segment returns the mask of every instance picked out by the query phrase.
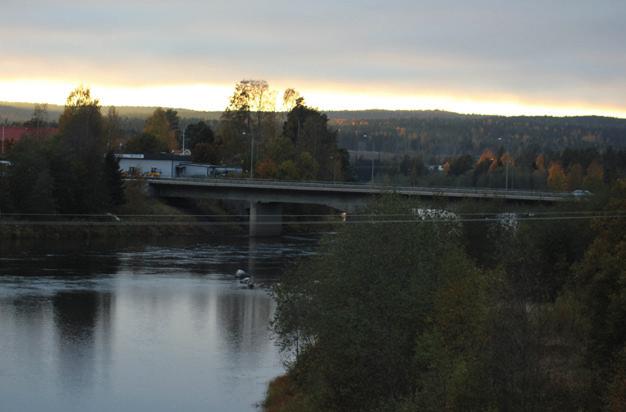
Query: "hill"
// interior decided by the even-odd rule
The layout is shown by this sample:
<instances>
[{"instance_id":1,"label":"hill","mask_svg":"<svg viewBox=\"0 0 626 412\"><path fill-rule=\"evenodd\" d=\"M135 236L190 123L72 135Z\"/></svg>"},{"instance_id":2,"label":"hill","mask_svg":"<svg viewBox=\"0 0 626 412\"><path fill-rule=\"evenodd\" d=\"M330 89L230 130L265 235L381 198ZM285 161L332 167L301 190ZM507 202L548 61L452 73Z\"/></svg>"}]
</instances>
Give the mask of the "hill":
<instances>
[{"instance_id":1,"label":"hill","mask_svg":"<svg viewBox=\"0 0 626 412\"><path fill-rule=\"evenodd\" d=\"M34 110L35 103L0 102L0 120L8 120L8 122L25 122L31 118ZM124 106L115 106L119 116L130 119L139 119L143 120L152 114L156 107ZM218 119L222 112L216 111L200 111L185 109L175 108L178 112L180 119L199 120L214 120ZM48 104L48 120L52 122L56 122L65 107L60 105ZM103 106L103 113L106 113L108 106Z\"/></svg>"}]
</instances>

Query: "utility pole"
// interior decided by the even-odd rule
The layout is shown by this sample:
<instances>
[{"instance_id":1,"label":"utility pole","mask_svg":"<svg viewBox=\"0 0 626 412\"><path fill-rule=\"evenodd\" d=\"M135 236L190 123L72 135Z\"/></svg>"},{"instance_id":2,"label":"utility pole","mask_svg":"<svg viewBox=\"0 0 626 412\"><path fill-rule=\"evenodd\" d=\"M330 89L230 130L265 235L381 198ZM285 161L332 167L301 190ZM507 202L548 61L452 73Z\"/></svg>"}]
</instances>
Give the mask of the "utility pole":
<instances>
[{"instance_id":1,"label":"utility pole","mask_svg":"<svg viewBox=\"0 0 626 412\"><path fill-rule=\"evenodd\" d=\"M185 155L185 138L186 128L183 128L182 139L182 155Z\"/></svg>"},{"instance_id":2,"label":"utility pole","mask_svg":"<svg viewBox=\"0 0 626 412\"><path fill-rule=\"evenodd\" d=\"M505 168L505 190L508 191L508 183L509 165L510 160L509 162L510 155L507 150L506 152L505 150L505 154L507 154ZM499 136L498 140L504 144L503 138ZM506 150L506 145L504 145L504 149Z\"/></svg>"},{"instance_id":3,"label":"utility pole","mask_svg":"<svg viewBox=\"0 0 626 412\"><path fill-rule=\"evenodd\" d=\"M508 158L506 163L505 182L505 190L509 191L508 190L508 179L509 167L509 163Z\"/></svg>"},{"instance_id":4,"label":"utility pole","mask_svg":"<svg viewBox=\"0 0 626 412\"><path fill-rule=\"evenodd\" d=\"M374 183L374 144L373 139L374 138L370 137L371 145L371 152L372 150L371 157L371 181L373 185Z\"/></svg>"},{"instance_id":5,"label":"utility pole","mask_svg":"<svg viewBox=\"0 0 626 412\"><path fill-rule=\"evenodd\" d=\"M253 158L254 160L254 133L251 133L251 150L250 169L250 178L253 179L254 177Z\"/></svg>"},{"instance_id":6,"label":"utility pole","mask_svg":"<svg viewBox=\"0 0 626 412\"><path fill-rule=\"evenodd\" d=\"M4 155L5 149L5 124L3 121L2 127L2 131L1 148L1 154Z\"/></svg>"},{"instance_id":7,"label":"utility pole","mask_svg":"<svg viewBox=\"0 0 626 412\"><path fill-rule=\"evenodd\" d=\"M370 136L369 138L370 140L370 145L371 151L370 156L371 154L371 184L375 183L374 182L374 155L373 144L373 140ZM369 135L365 134L362 136L366 139L368 139L368 136Z\"/></svg>"}]
</instances>

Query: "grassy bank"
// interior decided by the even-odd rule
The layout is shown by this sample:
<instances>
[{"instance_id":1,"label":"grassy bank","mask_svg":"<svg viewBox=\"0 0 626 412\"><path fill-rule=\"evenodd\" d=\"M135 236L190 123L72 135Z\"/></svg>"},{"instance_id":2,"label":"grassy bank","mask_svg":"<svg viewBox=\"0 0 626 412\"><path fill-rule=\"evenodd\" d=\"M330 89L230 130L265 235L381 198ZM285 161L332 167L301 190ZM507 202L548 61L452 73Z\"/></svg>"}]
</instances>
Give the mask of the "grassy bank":
<instances>
[{"instance_id":1,"label":"grassy bank","mask_svg":"<svg viewBox=\"0 0 626 412\"><path fill-rule=\"evenodd\" d=\"M65 215L57 214L35 215L0 215L0 240L41 239L111 239L128 238L145 239L179 237L198 237L234 235L247 233L246 219L237 219L218 202L204 201L181 205L172 205L146 195L139 182L130 182L125 191L126 203L110 213L103 213L83 215Z\"/></svg>"}]
</instances>

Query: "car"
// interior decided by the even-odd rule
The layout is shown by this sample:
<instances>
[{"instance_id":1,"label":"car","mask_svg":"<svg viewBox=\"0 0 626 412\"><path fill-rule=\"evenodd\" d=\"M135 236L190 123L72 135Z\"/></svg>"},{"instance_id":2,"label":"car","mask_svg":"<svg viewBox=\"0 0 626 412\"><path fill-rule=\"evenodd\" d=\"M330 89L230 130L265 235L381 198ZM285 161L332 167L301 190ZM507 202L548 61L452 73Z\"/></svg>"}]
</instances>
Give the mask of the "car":
<instances>
[{"instance_id":1,"label":"car","mask_svg":"<svg viewBox=\"0 0 626 412\"><path fill-rule=\"evenodd\" d=\"M591 196L592 194L591 192L587 190L578 189L573 191L572 190L572 195L577 198L588 197L586 196Z\"/></svg>"}]
</instances>

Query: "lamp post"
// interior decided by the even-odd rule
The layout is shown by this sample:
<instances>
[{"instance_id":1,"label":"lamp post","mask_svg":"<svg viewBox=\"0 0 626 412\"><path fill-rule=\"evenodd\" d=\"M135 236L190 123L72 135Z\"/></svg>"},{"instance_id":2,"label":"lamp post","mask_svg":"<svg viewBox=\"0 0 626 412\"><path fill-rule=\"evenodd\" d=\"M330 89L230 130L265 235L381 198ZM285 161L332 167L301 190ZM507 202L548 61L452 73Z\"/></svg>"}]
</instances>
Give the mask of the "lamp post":
<instances>
[{"instance_id":1,"label":"lamp post","mask_svg":"<svg viewBox=\"0 0 626 412\"><path fill-rule=\"evenodd\" d=\"M373 138L370 136L369 138L367 134L364 134L363 137L370 140L371 156L371 184L374 184L374 154L373 156L374 151L373 142Z\"/></svg>"},{"instance_id":2,"label":"lamp post","mask_svg":"<svg viewBox=\"0 0 626 412\"><path fill-rule=\"evenodd\" d=\"M509 166L509 162L508 157L510 157L510 155L509 155L506 160L505 167L505 190L508 191L508 182ZM501 137L500 137L497 139L501 142L503 142L503 138ZM508 152L504 152L507 154L508 155ZM506 151L506 146L505 149Z\"/></svg>"},{"instance_id":3,"label":"lamp post","mask_svg":"<svg viewBox=\"0 0 626 412\"><path fill-rule=\"evenodd\" d=\"M250 168L249 177L250 179L254 178L253 162L254 154L254 134L250 132L251 137L250 154ZM244 136L247 134L246 131L242 131L242 135Z\"/></svg>"}]
</instances>

